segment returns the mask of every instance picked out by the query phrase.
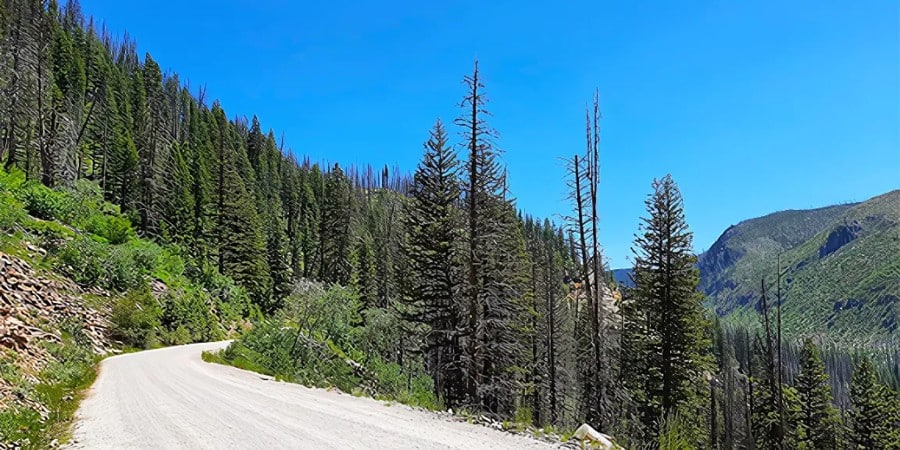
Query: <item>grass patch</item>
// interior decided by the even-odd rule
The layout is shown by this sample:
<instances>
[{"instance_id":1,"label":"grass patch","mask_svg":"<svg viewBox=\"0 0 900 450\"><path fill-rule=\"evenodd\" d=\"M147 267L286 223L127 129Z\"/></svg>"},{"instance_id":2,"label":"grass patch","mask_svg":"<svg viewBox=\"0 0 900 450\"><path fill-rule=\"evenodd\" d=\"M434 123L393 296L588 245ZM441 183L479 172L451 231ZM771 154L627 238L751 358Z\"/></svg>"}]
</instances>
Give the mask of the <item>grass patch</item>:
<instances>
[{"instance_id":1,"label":"grass patch","mask_svg":"<svg viewBox=\"0 0 900 450\"><path fill-rule=\"evenodd\" d=\"M99 358L92 354L90 348L77 344L74 339L68 338L61 344L45 344L53 359L38 376L38 383L32 383L20 374L12 359L7 357L0 363L0 375L6 381L11 383L19 396L35 401L43 405L49 410L46 419L42 419L40 412L33 408L23 407L13 407L0 411L0 442L12 444L15 448L32 449L49 448L54 442L65 443L71 437L70 433L76 411L85 391L96 380Z\"/></svg>"},{"instance_id":2,"label":"grass patch","mask_svg":"<svg viewBox=\"0 0 900 450\"><path fill-rule=\"evenodd\" d=\"M230 359L224 355L227 350L220 350L216 351L204 351L202 354L202 358L205 362L231 366L244 370L246 370L270 376L275 376L271 372L265 369L264 367L241 355L233 355Z\"/></svg>"}]
</instances>

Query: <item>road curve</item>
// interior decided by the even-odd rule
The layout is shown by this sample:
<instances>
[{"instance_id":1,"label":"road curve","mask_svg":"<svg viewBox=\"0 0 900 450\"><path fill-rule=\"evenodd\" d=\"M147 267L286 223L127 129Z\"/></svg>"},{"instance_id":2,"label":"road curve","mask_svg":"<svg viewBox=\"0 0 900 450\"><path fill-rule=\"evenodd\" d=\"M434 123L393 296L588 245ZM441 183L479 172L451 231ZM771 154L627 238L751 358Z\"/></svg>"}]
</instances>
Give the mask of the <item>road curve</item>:
<instances>
[{"instance_id":1,"label":"road curve","mask_svg":"<svg viewBox=\"0 0 900 450\"><path fill-rule=\"evenodd\" d=\"M102 361L99 377L81 404L70 448L105 449L154 448L165 449L257 449L368 449L372 448L467 449L551 449L549 444L475 425L455 421L430 413L395 404L390 406L375 400L275 381L251 372L201 361L202 351L224 348L228 343L220 342L167 348L112 357Z\"/></svg>"}]
</instances>

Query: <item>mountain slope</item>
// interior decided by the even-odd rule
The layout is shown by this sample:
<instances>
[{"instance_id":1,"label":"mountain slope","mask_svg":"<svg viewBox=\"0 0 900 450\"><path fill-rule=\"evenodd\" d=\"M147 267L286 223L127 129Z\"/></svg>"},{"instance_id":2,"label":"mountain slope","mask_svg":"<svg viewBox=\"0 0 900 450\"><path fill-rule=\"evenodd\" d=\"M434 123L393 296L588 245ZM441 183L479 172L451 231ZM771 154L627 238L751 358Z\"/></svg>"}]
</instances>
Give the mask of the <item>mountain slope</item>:
<instances>
[{"instance_id":1,"label":"mountain slope","mask_svg":"<svg viewBox=\"0 0 900 450\"><path fill-rule=\"evenodd\" d=\"M896 339L900 309L900 189L856 204L841 205L805 211L785 211L746 221L729 228L708 251L700 255L701 287L718 314L741 320L756 320L751 313L759 298L760 280L765 278L771 294L775 294L778 258L785 273L783 279L783 309L785 328L788 333L807 335L825 333L833 340L846 343L877 343Z\"/></svg>"},{"instance_id":2,"label":"mountain slope","mask_svg":"<svg viewBox=\"0 0 900 450\"><path fill-rule=\"evenodd\" d=\"M625 268L623 269L615 269L611 270L614 280L620 285L624 287L633 287L634 284L631 278L633 272L633 268Z\"/></svg>"},{"instance_id":3,"label":"mountain slope","mask_svg":"<svg viewBox=\"0 0 900 450\"><path fill-rule=\"evenodd\" d=\"M753 298L759 283L759 272L767 265L771 266L771 271L775 271L775 256L804 243L829 226L839 217L855 205L838 205L811 210L791 210L778 212L761 217L746 220L728 228L707 251L699 256L698 265L702 274L699 288L708 295L714 296L717 313L726 314L738 307L745 305L752 300L746 296L746 289L740 288L748 283L754 283ZM741 294L736 294L734 290L739 290Z\"/></svg>"}]
</instances>

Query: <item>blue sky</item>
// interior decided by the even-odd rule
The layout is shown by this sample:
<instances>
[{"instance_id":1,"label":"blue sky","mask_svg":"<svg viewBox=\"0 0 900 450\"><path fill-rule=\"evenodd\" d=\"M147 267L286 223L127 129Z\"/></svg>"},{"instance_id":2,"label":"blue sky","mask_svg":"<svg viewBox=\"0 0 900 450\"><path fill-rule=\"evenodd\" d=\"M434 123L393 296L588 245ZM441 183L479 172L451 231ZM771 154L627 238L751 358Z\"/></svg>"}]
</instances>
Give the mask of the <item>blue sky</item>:
<instances>
[{"instance_id":1,"label":"blue sky","mask_svg":"<svg viewBox=\"0 0 900 450\"><path fill-rule=\"evenodd\" d=\"M543 2L504 1L300 2L259 0L252 2L159 0L151 3L104 0L82 0L83 11L103 22L116 34L126 31L165 68L207 89L208 98L219 98L229 115L258 115L264 127L274 129L297 154L344 163L398 164L403 170L414 170L429 128L438 117L451 124L464 89L460 81L478 57L491 101L490 107L519 207L535 215L557 217L568 212L562 159L584 149L584 108L595 88L601 89L602 124L601 237L613 267L629 266L630 246L653 178L671 173L682 189L688 222L695 233L695 251L706 250L729 224L779 210L808 208L864 199L900 187L900 40L898 3L894 0L838 1L597 1Z\"/></svg>"}]
</instances>

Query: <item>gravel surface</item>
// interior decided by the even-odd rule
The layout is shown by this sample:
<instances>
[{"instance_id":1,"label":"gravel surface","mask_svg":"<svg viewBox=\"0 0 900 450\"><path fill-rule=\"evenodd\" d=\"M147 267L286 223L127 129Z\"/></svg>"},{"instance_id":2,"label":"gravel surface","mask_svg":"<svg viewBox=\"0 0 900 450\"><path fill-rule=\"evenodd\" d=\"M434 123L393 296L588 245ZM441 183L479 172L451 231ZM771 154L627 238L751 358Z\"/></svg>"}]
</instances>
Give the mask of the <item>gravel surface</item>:
<instances>
[{"instance_id":1,"label":"gravel surface","mask_svg":"<svg viewBox=\"0 0 900 450\"><path fill-rule=\"evenodd\" d=\"M272 449L276 448L309 449L367 449L371 448L468 449L549 449L551 445L521 436L453 420L447 417L397 404L390 405L376 400L276 381L259 374L201 361L202 351L225 348L227 341L167 348L112 357L103 361L98 378L81 405L70 448L109 449L145 448Z\"/></svg>"}]
</instances>

